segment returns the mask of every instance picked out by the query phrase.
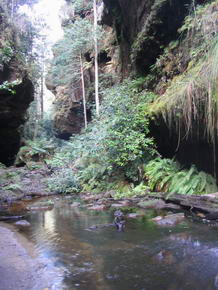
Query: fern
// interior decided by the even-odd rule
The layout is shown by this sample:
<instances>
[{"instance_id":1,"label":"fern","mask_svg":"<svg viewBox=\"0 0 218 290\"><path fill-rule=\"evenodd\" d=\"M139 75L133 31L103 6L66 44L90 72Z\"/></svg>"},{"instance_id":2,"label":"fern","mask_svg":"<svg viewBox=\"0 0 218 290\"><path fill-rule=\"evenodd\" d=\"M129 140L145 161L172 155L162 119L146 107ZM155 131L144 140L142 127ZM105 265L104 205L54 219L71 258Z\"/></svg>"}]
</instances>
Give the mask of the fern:
<instances>
[{"instance_id":1,"label":"fern","mask_svg":"<svg viewBox=\"0 0 218 290\"><path fill-rule=\"evenodd\" d=\"M169 159L156 158L148 163L144 168L145 172L145 176L148 181L148 185L152 191L160 191L171 192L166 196L169 197L172 193L189 194L198 194L209 193L217 191L217 187L215 179L210 175L202 171L199 172L196 167L197 166L192 165L189 170L185 169L182 169L179 163Z\"/></svg>"}]
</instances>

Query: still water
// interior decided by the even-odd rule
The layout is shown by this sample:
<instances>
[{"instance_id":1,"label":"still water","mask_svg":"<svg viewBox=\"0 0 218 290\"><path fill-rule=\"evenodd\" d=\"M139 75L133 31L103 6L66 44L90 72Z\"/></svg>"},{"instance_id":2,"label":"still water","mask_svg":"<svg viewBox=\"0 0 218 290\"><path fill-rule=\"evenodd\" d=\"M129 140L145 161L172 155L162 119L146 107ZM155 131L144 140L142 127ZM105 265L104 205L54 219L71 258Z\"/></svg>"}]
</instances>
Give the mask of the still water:
<instances>
[{"instance_id":1,"label":"still water","mask_svg":"<svg viewBox=\"0 0 218 290\"><path fill-rule=\"evenodd\" d=\"M89 211L83 208L72 208L69 199L56 200L53 210L31 212L26 219L31 223L31 227L23 232L35 245L42 257L48 260L48 271L55 269L59 272L54 278L54 289L73 289L130 290L134 289L141 290L204 290L218 289L218 228L210 227L206 224L193 222L190 218L181 224L171 228L161 228L153 224L150 219L155 213L148 210L145 217L127 221L125 232L117 232L114 227L108 227L92 231L86 230L91 226L98 224L112 223L113 219L113 212L97 212Z\"/></svg>"}]
</instances>

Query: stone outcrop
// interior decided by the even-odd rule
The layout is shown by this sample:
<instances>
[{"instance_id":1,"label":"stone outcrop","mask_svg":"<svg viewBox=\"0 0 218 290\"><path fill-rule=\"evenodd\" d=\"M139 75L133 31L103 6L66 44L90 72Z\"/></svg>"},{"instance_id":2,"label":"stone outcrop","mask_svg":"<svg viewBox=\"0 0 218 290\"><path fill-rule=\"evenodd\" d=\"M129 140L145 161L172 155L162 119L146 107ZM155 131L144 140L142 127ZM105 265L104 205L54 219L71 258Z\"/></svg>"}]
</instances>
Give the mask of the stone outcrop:
<instances>
[{"instance_id":1,"label":"stone outcrop","mask_svg":"<svg viewBox=\"0 0 218 290\"><path fill-rule=\"evenodd\" d=\"M46 78L46 85L48 89L52 91L55 96L54 109L54 127L56 131L56 137L67 140L74 134L79 134L84 127L84 119L82 95L82 87L80 81L74 83L72 88L64 86L56 86L52 80L52 74L49 73ZM118 81L118 76L120 72L119 57L119 46L117 45L115 32L112 27L104 26L105 34L103 39L99 43L99 55L98 59L100 82L104 83L104 86L109 87ZM84 71L86 93L87 109L87 116L88 122L91 121L91 107L95 105L94 86L95 79L94 64L94 54L88 52L85 54L85 58L88 65ZM101 17L99 14L99 22L101 21Z\"/></svg>"},{"instance_id":2,"label":"stone outcrop","mask_svg":"<svg viewBox=\"0 0 218 290\"><path fill-rule=\"evenodd\" d=\"M28 77L26 69L23 62L24 53L21 50L20 44L22 40L19 29L15 25L9 18L9 8L2 2L0 5L0 61L0 136L0 162L1 162L7 165L12 165L16 157L16 155L20 147L22 126L25 121L25 114L29 105L33 100L34 89L32 83ZM20 5L22 1L16 4Z\"/></svg>"},{"instance_id":3,"label":"stone outcrop","mask_svg":"<svg viewBox=\"0 0 218 290\"><path fill-rule=\"evenodd\" d=\"M16 155L20 147L21 139L21 125L23 125L25 121L25 114L28 107L31 101L33 101L33 85L31 81L27 78L23 78L20 84L15 86L13 89L15 93L13 94L6 90L0 90L0 162L1 162L7 165L12 165L16 157Z\"/></svg>"},{"instance_id":4,"label":"stone outcrop","mask_svg":"<svg viewBox=\"0 0 218 290\"><path fill-rule=\"evenodd\" d=\"M169 42L177 38L178 34L177 30L181 25L185 17L188 13L188 8L192 2L191 0L183 0L179 1L173 0L151 0L147 1L141 0L104 0L105 6L103 19L103 23L114 28L116 32L117 38L120 48L120 58L122 69L122 76L125 77L129 75L132 70L134 70L136 74L145 75L149 72L150 66L154 64L157 58ZM194 2L197 4L201 4L207 1L199 0Z\"/></svg>"}]
</instances>

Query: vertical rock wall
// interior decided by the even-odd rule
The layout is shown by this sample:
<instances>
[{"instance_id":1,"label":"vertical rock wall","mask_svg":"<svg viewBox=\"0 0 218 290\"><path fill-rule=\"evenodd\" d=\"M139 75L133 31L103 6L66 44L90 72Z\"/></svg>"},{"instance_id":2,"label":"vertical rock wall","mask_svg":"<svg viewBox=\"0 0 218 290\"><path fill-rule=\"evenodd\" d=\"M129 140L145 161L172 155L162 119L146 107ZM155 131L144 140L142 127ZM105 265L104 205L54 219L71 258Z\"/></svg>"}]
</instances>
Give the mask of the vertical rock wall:
<instances>
[{"instance_id":1,"label":"vertical rock wall","mask_svg":"<svg viewBox=\"0 0 218 290\"><path fill-rule=\"evenodd\" d=\"M0 162L1 162L7 165L12 165L16 157L16 155L20 147L21 133L21 125L23 125L25 121L25 114L28 107L31 101L33 101L33 85L31 81L25 78L24 78L20 84L13 88L16 93L13 94L6 90L0 90Z\"/></svg>"}]
</instances>

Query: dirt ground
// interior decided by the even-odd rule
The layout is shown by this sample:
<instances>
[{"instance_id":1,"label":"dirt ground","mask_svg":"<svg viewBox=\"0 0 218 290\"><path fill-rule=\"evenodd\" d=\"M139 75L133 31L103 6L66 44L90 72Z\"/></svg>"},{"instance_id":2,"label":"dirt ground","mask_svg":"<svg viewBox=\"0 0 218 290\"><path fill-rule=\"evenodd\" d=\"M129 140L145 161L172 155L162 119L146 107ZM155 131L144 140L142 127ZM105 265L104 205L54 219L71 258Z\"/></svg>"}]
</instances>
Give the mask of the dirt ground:
<instances>
[{"instance_id":1,"label":"dirt ground","mask_svg":"<svg viewBox=\"0 0 218 290\"><path fill-rule=\"evenodd\" d=\"M49 272L48 274L46 262L38 256L38 255L32 244L18 233L11 228L0 222L0 290L41 290L56 289L52 283L52 277Z\"/></svg>"}]
</instances>

